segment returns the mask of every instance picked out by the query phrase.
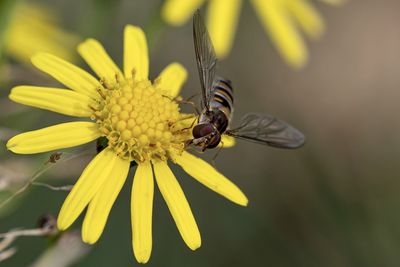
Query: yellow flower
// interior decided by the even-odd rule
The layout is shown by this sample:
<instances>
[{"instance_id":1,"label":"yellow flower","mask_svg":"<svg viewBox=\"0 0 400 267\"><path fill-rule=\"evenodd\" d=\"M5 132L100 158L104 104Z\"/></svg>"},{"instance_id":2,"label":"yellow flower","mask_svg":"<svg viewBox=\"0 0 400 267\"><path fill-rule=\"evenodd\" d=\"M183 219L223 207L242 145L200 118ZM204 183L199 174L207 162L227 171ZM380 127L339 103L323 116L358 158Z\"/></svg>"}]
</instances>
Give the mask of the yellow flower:
<instances>
[{"instance_id":1,"label":"yellow flower","mask_svg":"<svg viewBox=\"0 0 400 267\"><path fill-rule=\"evenodd\" d=\"M247 205L248 199L236 186L206 162L186 152L186 142L192 138L191 131L188 121L193 122L193 117L180 113L178 105L175 99L187 77L187 72L179 63L173 63L167 66L153 83L148 80L149 66L148 50L145 35L141 29L133 26L126 26L124 33L124 68L122 73L98 41L89 39L79 45L78 52L101 79L98 80L83 70L57 57L44 53L37 55L31 60L36 67L52 76L71 90L65 89L28 86L19 86L12 89L10 97L15 102L75 117L88 117L96 122L84 121L69 122L17 135L8 141L7 148L16 153L26 154L50 151L84 144L103 136L108 139L108 147L98 154L88 165L64 202L58 217L58 227L62 230L67 229L88 206L82 229L82 237L84 241L91 244L96 242L103 231L111 208L126 179L131 160L138 164L133 183L131 208L133 245L134 255L139 262L146 263L150 257L152 246L152 215L154 184L153 175L180 233L186 244L194 250L201 245L200 234L193 215L185 196L174 175L167 164L168 159L183 168L187 173L204 185L240 205Z\"/></svg>"},{"instance_id":2,"label":"yellow flower","mask_svg":"<svg viewBox=\"0 0 400 267\"><path fill-rule=\"evenodd\" d=\"M323 20L317 11L308 0L250 0L266 32L270 37L277 50L287 63L293 67L298 68L303 67L306 63L308 59L308 53L305 44L298 29L302 29L309 36L314 39L320 37L324 30L324 24ZM239 18L242 0L208 0L208 10L207 25L217 56L221 58L225 57L230 52L236 28ZM195 10L207 1L205 0L166 0L162 10L162 15L165 21L176 26L181 25L190 19ZM338 4L344 2L344 0L319 0L330 4Z\"/></svg>"},{"instance_id":3,"label":"yellow flower","mask_svg":"<svg viewBox=\"0 0 400 267\"><path fill-rule=\"evenodd\" d=\"M24 3L17 6L11 16L6 33L4 37L4 52L8 55L20 61L28 63L33 55L38 52L46 52L51 53L70 61L74 59L75 57L72 52L78 41L78 37L61 29L58 24L57 20L53 15L51 11L39 6Z\"/></svg>"}]
</instances>

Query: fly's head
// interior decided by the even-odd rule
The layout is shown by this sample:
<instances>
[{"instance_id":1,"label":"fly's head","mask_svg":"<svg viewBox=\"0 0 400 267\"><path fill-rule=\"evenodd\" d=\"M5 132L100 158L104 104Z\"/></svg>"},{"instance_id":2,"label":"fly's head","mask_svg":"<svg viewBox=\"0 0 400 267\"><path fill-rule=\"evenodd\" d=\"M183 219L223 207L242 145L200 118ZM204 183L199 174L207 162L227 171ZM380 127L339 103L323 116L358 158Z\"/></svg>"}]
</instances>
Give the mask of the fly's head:
<instances>
[{"instance_id":1,"label":"fly's head","mask_svg":"<svg viewBox=\"0 0 400 267\"><path fill-rule=\"evenodd\" d=\"M192 133L194 138L192 142L192 144L196 146L201 148L202 151L205 151L206 149L215 148L219 144L221 140L221 136L219 132L213 124L211 123L205 122L207 123L200 123L193 127L193 129Z\"/></svg>"}]
</instances>

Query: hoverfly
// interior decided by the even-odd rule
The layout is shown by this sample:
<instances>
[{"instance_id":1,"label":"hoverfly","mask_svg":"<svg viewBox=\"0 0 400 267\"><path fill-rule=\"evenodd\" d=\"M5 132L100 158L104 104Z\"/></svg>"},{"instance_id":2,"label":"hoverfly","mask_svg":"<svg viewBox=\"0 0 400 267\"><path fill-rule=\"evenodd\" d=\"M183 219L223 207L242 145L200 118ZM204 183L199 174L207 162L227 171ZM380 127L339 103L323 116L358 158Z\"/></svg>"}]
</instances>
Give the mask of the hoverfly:
<instances>
[{"instance_id":1,"label":"hoverfly","mask_svg":"<svg viewBox=\"0 0 400 267\"><path fill-rule=\"evenodd\" d=\"M195 53L201 86L202 98L202 110L197 123L193 128L192 133L194 138L190 143L200 148L204 151L209 148L215 148L221 141L221 135L225 134L233 137L279 148L297 148L303 145L305 140L304 136L300 131L286 123L270 115L255 113L250 113L244 116L239 127L232 129L229 127L232 119L233 109L233 88L230 80L215 76L217 62L217 58L213 46L199 10L197 10L193 18L193 33Z\"/></svg>"}]
</instances>

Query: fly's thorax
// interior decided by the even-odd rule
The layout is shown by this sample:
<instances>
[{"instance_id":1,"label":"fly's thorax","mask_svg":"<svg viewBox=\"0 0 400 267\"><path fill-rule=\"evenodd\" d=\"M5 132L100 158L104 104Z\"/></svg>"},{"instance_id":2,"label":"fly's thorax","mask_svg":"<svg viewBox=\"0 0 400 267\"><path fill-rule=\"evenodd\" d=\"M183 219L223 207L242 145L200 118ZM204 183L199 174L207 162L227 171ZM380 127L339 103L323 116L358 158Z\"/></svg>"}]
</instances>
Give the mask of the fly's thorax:
<instances>
[{"instance_id":1,"label":"fly's thorax","mask_svg":"<svg viewBox=\"0 0 400 267\"><path fill-rule=\"evenodd\" d=\"M219 109L213 109L212 112L211 123L213 124L220 134L224 133L226 130L229 124L229 119L227 115L223 110Z\"/></svg>"},{"instance_id":2,"label":"fly's thorax","mask_svg":"<svg viewBox=\"0 0 400 267\"><path fill-rule=\"evenodd\" d=\"M133 78L119 81L112 86L104 86L100 91L101 98L93 114L92 118L96 120L102 133L108 140L108 145L122 158L142 162L152 160L164 160L171 158L171 154L181 153L185 147L185 143L191 138L191 134L189 130L185 129L186 125L183 123L185 116L181 114L178 104L172 98L165 95L161 88L158 88L157 81L154 85L148 80L137 81Z\"/></svg>"},{"instance_id":3,"label":"fly's thorax","mask_svg":"<svg viewBox=\"0 0 400 267\"><path fill-rule=\"evenodd\" d=\"M222 105L220 102L214 101L211 104L211 109L212 109L214 114L213 117L223 117L223 116L224 115L228 121L228 124L231 120L233 115L233 107L229 106L230 107ZM223 115L221 113L220 115L221 111L223 114Z\"/></svg>"},{"instance_id":4,"label":"fly's thorax","mask_svg":"<svg viewBox=\"0 0 400 267\"><path fill-rule=\"evenodd\" d=\"M230 120L226 113L222 110L217 108L214 108L210 110L203 110L203 111L199 118L199 124L205 124L209 123L210 124L221 134L225 132L229 125L230 121Z\"/></svg>"}]
</instances>

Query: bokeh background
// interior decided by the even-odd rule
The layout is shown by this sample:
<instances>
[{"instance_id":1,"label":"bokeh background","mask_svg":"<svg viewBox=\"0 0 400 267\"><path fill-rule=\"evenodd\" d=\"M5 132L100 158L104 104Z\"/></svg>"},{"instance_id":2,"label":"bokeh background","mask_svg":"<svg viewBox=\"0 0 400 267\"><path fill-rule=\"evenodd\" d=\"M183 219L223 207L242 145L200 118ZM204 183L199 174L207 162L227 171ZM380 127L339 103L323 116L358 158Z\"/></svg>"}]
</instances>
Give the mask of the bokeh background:
<instances>
[{"instance_id":1,"label":"bokeh background","mask_svg":"<svg viewBox=\"0 0 400 267\"><path fill-rule=\"evenodd\" d=\"M192 208L202 235L202 247L195 252L190 251L182 241L162 197L157 188L155 192L153 234L153 252L148 266L400 266L400 167L399 163L400 143L399 99L400 95L400 2L393 0L353 0L338 8L313 2L326 20L327 30L321 41L309 43L310 62L303 70L293 70L283 62L266 36L251 6L244 4L235 42L230 56L219 64L219 73L233 80L236 97L235 123L248 111L257 111L272 114L291 123L304 132L308 143L301 149L293 151L281 150L239 141L235 147L221 152L217 159L217 167L247 194L250 201L249 206L244 208L233 204L199 184L178 168L174 170ZM135 0L108 1L40 0L31 2L46 5L53 10L65 29L85 37L94 37L100 39L117 63L121 64L123 26L128 23L144 27L150 34L151 77L155 77L162 68L172 61L178 61L188 68L189 78L182 95L187 98L199 90L192 39L192 28L190 23L178 28L163 26L158 17L161 1ZM15 84L49 85L55 83L29 66L5 57L2 62L0 100L0 195L3 199L22 186L35 171L43 167L50 154L31 156L15 155L5 150L5 141L14 133L35 129L61 121L68 121L66 117L12 103L6 98L9 91ZM129 178L112 211L103 236L86 254L71 266L131 266L138 265L133 256L131 246L130 209L130 189L133 180ZM67 193L36 186L32 186L0 211L0 233L16 228L35 228L39 216L49 213L56 215ZM63 158L85 151L92 154L56 164L38 180L55 185L73 184L95 151L95 143L82 148L64 151ZM29 266L51 248L51 242L46 237L21 237L13 244L19 251L1 265L6 266ZM203 158L209 159L215 154L210 150ZM80 220L73 227L79 231L81 224Z\"/></svg>"}]
</instances>

